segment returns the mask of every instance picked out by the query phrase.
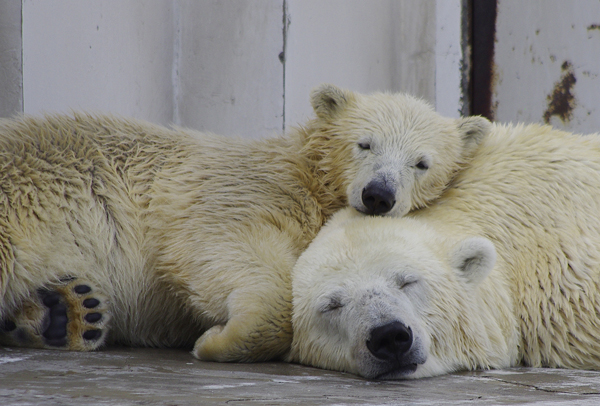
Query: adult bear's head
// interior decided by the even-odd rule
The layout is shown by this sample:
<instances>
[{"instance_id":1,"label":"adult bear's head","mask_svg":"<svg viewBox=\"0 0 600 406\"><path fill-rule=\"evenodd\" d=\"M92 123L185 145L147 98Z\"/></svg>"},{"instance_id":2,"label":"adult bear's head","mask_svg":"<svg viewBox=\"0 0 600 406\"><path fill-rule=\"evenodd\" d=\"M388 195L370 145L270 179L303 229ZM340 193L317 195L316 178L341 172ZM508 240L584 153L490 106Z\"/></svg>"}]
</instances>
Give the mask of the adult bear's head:
<instances>
[{"instance_id":1,"label":"adult bear's head","mask_svg":"<svg viewBox=\"0 0 600 406\"><path fill-rule=\"evenodd\" d=\"M368 378L393 379L433 376L461 369L470 369L489 366L490 354L497 350L496 338L487 333L486 323L494 324L481 311L480 286L494 267L496 254L493 244L485 238L469 237L454 242L446 240L428 226L410 218L394 219L359 215L350 208L335 215L299 259L293 271L293 323L294 335L290 360L313 366L353 373Z\"/></svg>"}]
</instances>

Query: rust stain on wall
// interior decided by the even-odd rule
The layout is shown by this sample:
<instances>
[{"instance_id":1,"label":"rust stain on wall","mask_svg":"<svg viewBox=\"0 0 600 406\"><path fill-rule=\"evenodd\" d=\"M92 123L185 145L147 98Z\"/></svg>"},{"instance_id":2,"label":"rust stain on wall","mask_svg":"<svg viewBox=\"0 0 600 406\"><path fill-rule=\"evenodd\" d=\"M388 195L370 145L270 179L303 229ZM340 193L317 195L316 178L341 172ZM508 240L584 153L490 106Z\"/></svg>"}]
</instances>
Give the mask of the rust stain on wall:
<instances>
[{"instance_id":1,"label":"rust stain on wall","mask_svg":"<svg viewBox=\"0 0 600 406\"><path fill-rule=\"evenodd\" d=\"M573 111L576 104L575 98L572 93L576 80L573 70L572 65L569 61L565 61L561 66L563 73L559 82L556 83L551 94L547 96L548 106L543 116L544 122L549 123L551 116L557 116L564 124L571 120Z\"/></svg>"}]
</instances>

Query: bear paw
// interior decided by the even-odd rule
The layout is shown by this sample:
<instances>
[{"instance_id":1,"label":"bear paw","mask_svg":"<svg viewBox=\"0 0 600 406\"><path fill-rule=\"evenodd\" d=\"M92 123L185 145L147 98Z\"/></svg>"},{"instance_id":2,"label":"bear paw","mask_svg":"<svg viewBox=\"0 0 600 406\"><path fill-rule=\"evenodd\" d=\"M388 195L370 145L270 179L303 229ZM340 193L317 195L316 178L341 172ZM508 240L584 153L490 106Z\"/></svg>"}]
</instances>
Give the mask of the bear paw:
<instances>
[{"instance_id":1,"label":"bear paw","mask_svg":"<svg viewBox=\"0 0 600 406\"><path fill-rule=\"evenodd\" d=\"M219 349L213 347L218 347L218 344L222 344L224 340L219 340L219 335L221 335L226 325L215 325L205 332L202 335L196 342L192 353L197 359L204 361L218 361L225 362L224 359L219 358Z\"/></svg>"},{"instance_id":2,"label":"bear paw","mask_svg":"<svg viewBox=\"0 0 600 406\"><path fill-rule=\"evenodd\" d=\"M103 296L95 292L90 285L75 278L65 278L59 283L40 288L27 300L13 317L0 321L0 344L29 347L88 351L98 349L105 342L109 315L107 309L107 302Z\"/></svg>"}]
</instances>

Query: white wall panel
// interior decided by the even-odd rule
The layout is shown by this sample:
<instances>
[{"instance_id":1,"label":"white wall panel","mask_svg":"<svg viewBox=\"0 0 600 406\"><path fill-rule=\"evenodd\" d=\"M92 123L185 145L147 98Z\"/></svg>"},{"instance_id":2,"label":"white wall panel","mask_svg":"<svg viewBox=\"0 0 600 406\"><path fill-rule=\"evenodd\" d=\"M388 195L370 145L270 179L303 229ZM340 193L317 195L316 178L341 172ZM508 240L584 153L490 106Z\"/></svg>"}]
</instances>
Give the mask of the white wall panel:
<instances>
[{"instance_id":1,"label":"white wall panel","mask_svg":"<svg viewBox=\"0 0 600 406\"><path fill-rule=\"evenodd\" d=\"M163 124L173 123L213 132L255 138L281 132L285 126L303 123L312 113L309 101L310 89L326 81L361 92L384 91L404 91L422 97L454 114L458 100L453 77L458 77L455 44L459 23L456 11L436 17L437 8L449 9L445 0L272 0L250 1L222 0L94 0L22 0L23 108L26 113L65 112L72 109L115 113L137 117ZM0 85L19 85L19 79L0 77ZM4 36L0 41L0 51L10 45ZM443 46L436 48L436 37L444 36ZM10 32L18 36L20 28L10 24ZM453 5L461 0L446 0Z\"/></svg>"},{"instance_id":2,"label":"white wall panel","mask_svg":"<svg viewBox=\"0 0 600 406\"><path fill-rule=\"evenodd\" d=\"M462 70L463 50L461 45L462 37L461 17L462 13L462 0L436 0L436 7L435 14L436 18L435 57L435 106L437 111L444 116L458 118L461 114L464 97L462 87Z\"/></svg>"},{"instance_id":3,"label":"white wall panel","mask_svg":"<svg viewBox=\"0 0 600 406\"><path fill-rule=\"evenodd\" d=\"M229 135L240 135L253 138L282 132L283 124L283 67L278 55L283 51L283 1L187 0L179 2L178 54L177 58L176 109L175 120L178 124Z\"/></svg>"},{"instance_id":4,"label":"white wall panel","mask_svg":"<svg viewBox=\"0 0 600 406\"><path fill-rule=\"evenodd\" d=\"M435 103L435 0L420 1L394 0L350 1L344 0L287 0L287 8L289 23L287 38L285 81L286 123L293 125L301 123L312 114L308 95L311 88L325 82L362 92L385 91L407 91Z\"/></svg>"},{"instance_id":5,"label":"white wall panel","mask_svg":"<svg viewBox=\"0 0 600 406\"><path fill-rule=\"evenodd\" d=\"M24 112L29 113L39 113L43 111L68 111L72 109L83 109L93 111L108 111L142 118L157 122L168 122L172 120L172 81L173 33L172 2L157 0L131 1L113 0L91 1L69 0L23 0L23 84Z\"/></svg>"}]
</instances>

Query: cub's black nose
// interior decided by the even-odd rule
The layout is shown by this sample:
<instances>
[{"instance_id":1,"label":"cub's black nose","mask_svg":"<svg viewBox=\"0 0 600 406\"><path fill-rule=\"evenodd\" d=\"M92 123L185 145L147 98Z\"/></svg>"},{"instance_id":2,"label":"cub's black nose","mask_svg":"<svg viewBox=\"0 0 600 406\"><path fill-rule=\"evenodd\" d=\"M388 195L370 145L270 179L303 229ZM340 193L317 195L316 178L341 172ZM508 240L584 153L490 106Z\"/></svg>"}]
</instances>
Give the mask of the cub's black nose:
<instances>
[{"instance_id":1,"label":"cub's black nose","mask_svg":"<svg viewBox=\"0 0 600 406\"><path fill-rule=\"evenodd\" d=\"M362 201L367 210L366 209L366 214L379 215L389 212L395 204L395 195L387 188L377 182L371 182L362 190Z\"/></svg>"},{"instance_id":2,"label":"cub's black nose","mask_svg":"<svg viewBox=\"0 0 600 406\"><path fill-rule=\"evenodd\" d=\"M376 357L383 360L398 360L410 350L413 342L413 338L411 329L398 321L396 321L374 328L371 332L370 338L366 344L370 352Z\"/></svg>"}]
</instances>

